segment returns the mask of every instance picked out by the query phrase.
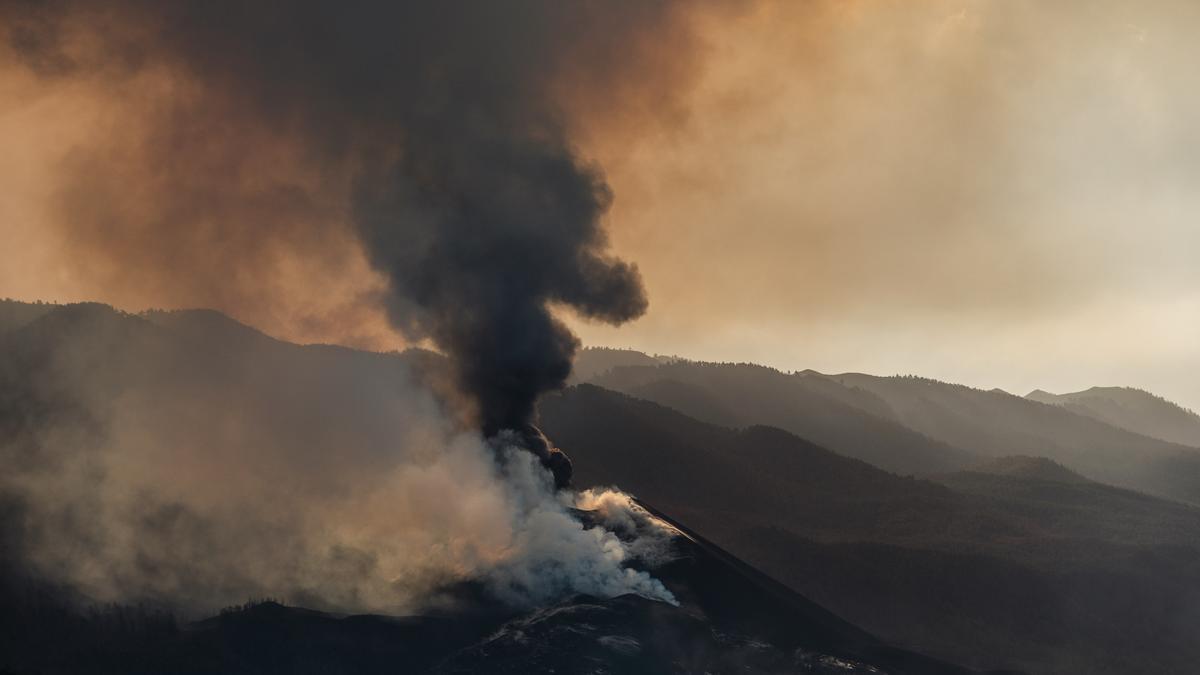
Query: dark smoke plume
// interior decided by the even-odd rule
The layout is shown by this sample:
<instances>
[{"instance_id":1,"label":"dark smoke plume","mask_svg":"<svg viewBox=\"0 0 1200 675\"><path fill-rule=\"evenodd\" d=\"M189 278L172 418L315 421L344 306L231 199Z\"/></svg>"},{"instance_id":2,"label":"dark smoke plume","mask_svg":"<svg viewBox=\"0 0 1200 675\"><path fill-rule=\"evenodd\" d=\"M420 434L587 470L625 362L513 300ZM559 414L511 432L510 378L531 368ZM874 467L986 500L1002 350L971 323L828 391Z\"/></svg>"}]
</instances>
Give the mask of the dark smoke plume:
<instances>
[{"instance_id":1,"label":"dark smoke plume","mask_svg":"<svg viewBox=\"0 0 1200 675\"><path fill-rule=\"evenodd\" d=\"M549 134L506 136L501 131L463 129L455 141L444 140L449 133L410 143L401 165L380 183L358 193L356 218L373 261L388 272L398 295L394 316L409 334L426 334L456 359L464 387L478 398L483 427L489 435L503 428L519 429L529 422L537 395L560 385L568 375L577 340L549 313L548 302L561 302L588 316L618 323L641 315L647 305L635 268L602 256L597 249L604 242L597 222L610 200L607 189L595 172L579 165L562 141ZM470 157L452 156L467 151Z\"/></svg>"},{"instance_id":2,"label":"dark smoke plume","mask_svg":"<svg viewBox=\"0 0 1200 675\"><path fill-rule=\"evenodd\" d=\"M232 176L228 197L219 183L229 165L247 173L245 165L213 153L254 153L255 134L282 134L296 142L330 190L348 175L344 211L369 260L391 283L386 303L392 322L410 338L430 339L453 359L461 387L477 406L479 424L488 436L509 428L539 442L531 424L538 395L564 384L578 342L550 310L558 305L600 321L620 323L642 315L648 305L636 267L609 256L601 219L613 198L599 169L580 158L571 145L568 107L613 107L636 59L656 39L669 46L680 11L675 2L643 0L605 2L548 0L421 2L226 2L205 0L38 3L0 0L9 49L31 70L47 80L84 77L116 84L146 71L167 71L188 97L159 103L144 141L162 193L149 198L171 204L132 236L173 242L172 228L214 232L246 248L255 248L257 227L264 241L288 238L288 224L279 225L277 213L308 202L328 204L292 185L255 202L254 222L226 222L232 212L219 204L238 195ZM188 168L201 148L207 189L197 195ZM244 134L245 138L219 138L222 133Z\"/></svg>"}]
</instances>

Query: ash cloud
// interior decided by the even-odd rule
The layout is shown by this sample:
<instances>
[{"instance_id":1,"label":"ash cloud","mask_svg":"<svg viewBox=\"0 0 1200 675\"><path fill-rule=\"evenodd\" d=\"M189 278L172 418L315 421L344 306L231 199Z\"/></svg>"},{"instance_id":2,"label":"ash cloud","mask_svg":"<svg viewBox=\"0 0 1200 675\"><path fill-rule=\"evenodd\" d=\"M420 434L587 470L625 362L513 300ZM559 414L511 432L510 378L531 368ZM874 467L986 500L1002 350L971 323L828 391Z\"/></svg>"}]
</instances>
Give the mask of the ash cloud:
<instances>
[{"instance_id":1,"label":"ash cloud","mask_svg":"<svg viewBox=\"0 0 1200 675\"><path fill-rule=\"evenodd\" d=\"M629 93L642 80L668 110L674 88L647 73L664 68L648 54L676 50L681 63L692 46L680 4L668 1L599 3L533 0L499 3L149 2L122 0L101 6L69 1L52 3L4 2L0 10L12 54L43 83L92 83L136 101L102 138L90 139L72 153L59 195L63 222L86 272L112 286L142 290L166 279L175 296L257 315L269 312L256 293L293 306L307 293L322 298L319 309L362 320L347 307L382 303L390 320L410 341L430 340L453 359L462 390L474 401L480 426L490 435L503 428L526 429L538 394L563 384L578 342L550 309L564 307L587 319L618 324L640 316L648 305L637 268L610 255L602 222L613 198L600 169L580 157L571 140L573 110L618 108L610 96ZM348 273L361 280L329 300L305 268L319 280ZM300 303L293 313L311 324L321 312ZM284 277L299 293L270 287Z\"/></svg>"}]
</instances>

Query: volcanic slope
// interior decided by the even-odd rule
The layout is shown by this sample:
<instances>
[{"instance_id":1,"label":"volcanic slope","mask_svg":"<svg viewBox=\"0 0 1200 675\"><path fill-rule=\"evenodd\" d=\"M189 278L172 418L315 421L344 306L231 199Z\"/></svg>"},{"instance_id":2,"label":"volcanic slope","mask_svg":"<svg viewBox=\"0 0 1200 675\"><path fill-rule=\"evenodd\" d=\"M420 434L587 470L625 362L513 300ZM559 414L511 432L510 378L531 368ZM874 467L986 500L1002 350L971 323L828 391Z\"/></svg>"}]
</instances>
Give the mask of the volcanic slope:
<instances>
[{"instance_id":1,"label":"volcanic slope","mask_svg":"<svg viewBox=\"0 0 1200 675\"><path fill-rule=\"evenodd\" d=\"M679 520L753 566L886 641L975 668L1009 668L1041 673L1141 673L1186 672L1200 657L1195 627L1200 621L1200 509L1083 479L1069 472L1037 470L999 475L997 466L984 463L978 470L940 474L937 482L898 476L830 451L778 429L762 426L733 430L699 422L667 407L583 384L541 403L543 428L572 456L580 485L618 485Z\"/></svg>"}]
</instances>

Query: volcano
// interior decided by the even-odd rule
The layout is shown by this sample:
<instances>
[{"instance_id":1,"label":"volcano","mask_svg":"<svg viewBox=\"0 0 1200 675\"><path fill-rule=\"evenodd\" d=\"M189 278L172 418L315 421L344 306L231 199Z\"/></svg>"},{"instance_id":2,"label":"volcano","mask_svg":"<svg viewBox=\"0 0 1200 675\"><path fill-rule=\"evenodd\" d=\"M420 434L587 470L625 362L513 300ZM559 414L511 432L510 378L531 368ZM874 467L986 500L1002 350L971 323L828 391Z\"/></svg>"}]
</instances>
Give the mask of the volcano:
<instances>
[{"instance_id":1,"label":"volcano","mask_svg":"<svg viewBox=\"0 0 1200 675\"><path fill-rule=\"evenodd\" d=\"M580 595L525 612L506 611L462 588L454 610L417 616L337 615L262 600L226 610L216 616L177 627L166 620L154 631L138 609L71 617L42 615L32 623L8 628L40 639L10 642L11 652L0 658L0 673L20 673L223 673L227 674L310 673L704 673L872 673L954 675L976 672L888 645L778 583L666 516L647 508L677 529L672 559L652 571L680 600L677 606L631 594L608 598ZM59 630L48 630L47 621L55 621Z\"/></svg>"},{"instance_id":2,"label":"volcano","mask_svg":"<svg viewBox=\"0 0 1200 675\"><path fill-rule=\"evenodd\" d=\"M212 597L217 602L177 620L149 605L109 604L62 579L42 574L22 554L50 536L72 542L71 560L84 560L96 542L47 520L39 532L29 493L0 494L0 673L434 673L503 672L610 673L768 673L801 672L961 673L971 671L894 646L838 616L689 529L702 523L688 503L647 483L638 493L663 502L669 513L641 504L672 531L665 555L632 561L623 573L646 574L666 588L661 601L626 592L553 591L532 604L512 605L497 599L490 574L450 576L444 589L431 588L414 615L333 614L337 607L362 607L372 596L305 596L297 585L275 584L294 606L258 600L211 615L222 604L254 597L255 586L229 587L229 579L243 568L229 557L236 529L221 520L200 518L174 502L136 512L137 520L118 523L139 530L128 584L185 580L178 597L184 612ZM374 455L350 455L344 447L370 447L404 432L391 424L397 413L382 394L363 398L358 392L384 392L406 372L410 358L278 342L213 312L129 315L98 306L46 307L5 332L1 392L29 404L2 420L14 471L45 452L43 428L73 428L64 421L80 416L79 432L94 440L112 429L91 421L75 389L37 390L32 384L79 381L66 366L85 372L98 399L143 401L174 430L217 443L208 391L223 410L230 407L256 426L285 419L288 440L269 482L254 482L246 499L259 501L276 484L300 477L316 481L354 460L371 464ZM596 485L594 447L608 447L625 484L646 476L625 466L629 455L642 455L655 443L622 437L637 416L613 421L601 396L579 409L612 433L573 432L550 400L546 426L566 452L579 455L584 487ZM713 484L683 472L670 482L713 507L726 508ZM371 567L324 565L315 590L362 579ZM583 533L606 525L600 509L567 513ZM721 464L708 473L737 487L755 484ZM80 442L75 454L87 460L121 448ZM336 459L318 474L284 472L323 457ZM270 565L287 568L294 556L286 546L272 545ZM186 550L186 559L162 559L157 569L143 551ZM668 454L677 467L703 467L702 454ZM162 389L154 375L162 371L190 387ZM125 592L116 603L156 602L154 595ZM432 493L441 512L453 508L444 485ZM237 445L240 467L252 466L256 454ZM550 547L555 556L536 558L535 575L564 552ZM752 445L770 453L772 436L760 432ZM722 434L704 427L698 434L720 444ZM47 464L47 476L60 476L61 454L57 464ZM270 459L270 448L258 441L252 450ZM548 440L527 456L551 453ZM204 409L201 426L187 426ZM233 407L229 392L244 392ZM62 513L84 514L67 503Z\"/></svg>"}]
</instances>

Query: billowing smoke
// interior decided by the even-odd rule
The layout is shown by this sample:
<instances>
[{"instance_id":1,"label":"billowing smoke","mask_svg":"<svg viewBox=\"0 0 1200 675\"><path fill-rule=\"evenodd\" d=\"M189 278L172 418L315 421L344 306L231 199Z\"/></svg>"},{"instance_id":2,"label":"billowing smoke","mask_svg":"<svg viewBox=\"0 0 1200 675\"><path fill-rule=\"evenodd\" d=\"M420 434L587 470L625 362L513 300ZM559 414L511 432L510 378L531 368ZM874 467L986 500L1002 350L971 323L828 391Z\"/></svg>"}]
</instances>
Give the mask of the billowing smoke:
<instances>
[{"instance_id":1,"label":"billowing smoke","mask_svg":"<svg viewBox=\"0 0 1200 675\"><path fill-rule=\"evenodd\" d=\"M529 427L537 395L564 383L578 342L550 310L560 306L592 319L619 324L641 315L648 306L637 269L609 255L601 221L613 198L600 171L578 156L570 141L569 106L610 107L650 37L672 40L680 11L672 1L605 2L540 0L441 2L155 2L127 0L101 4L69 1L50 3L5 2L2 16L9 46L27 69L47 81L100 82L152 101L139 112L150 131L124 138L116 149L98 141L85 148L72 183L64 192L75 243L115 255L121 268L162 255L191 258L213 248L221 253L208 263L231 268L235 275L183 269L216 286L250 286L263 277L264 249L294 256L342 244L330 231L354 233L368 261L387 283L381 299L391 321L412 341L430 340L450 357L485 434ZM104 178L128 164L144 170L153 189L127 208L117 208L140 183ZM266 165L243 157L261 151L271 156ZM319 265L315 273L335 277L339 270Z\"/></svg>"},{"instance_id":2,"label":"billowing smoke","mask_svg":"<svg viewBox=\"0 0 1200 675\"><path fill-rule=\"evenodd\" d=\"M358 191L355 215L372 261L387 271L395 292L392 314L408 335L428 335L454 359L463 388L475 398L486 436L505 428L522 429L530 422L537 395L562 385L568 375L578 341L550 313L549 302L561 303L587 316L619 323L639 316L647 303L635 268L602 255L603 236L598 223L611 198L597 171L580 165L549 120L527 126L544 112L517 110L512 121L497 120L485 102L482 122L472 119L481 112L475 109L462 120L444 120L445 110L434 113L435 120L418 120L419 135L406 143L401 161Z\"/></svg>"},{"instance_id":3,"label":"billowing smoke","mask_svg":"<svg viewBox=\"0 0 1200 675\"><path fill-rule=\"evenodd\" d=\"M261 296L301 306L302 324L362 317L345 306L372 303L412 342L429 341L444 353L477 432L463 435L450 416L417 404L404 431L329 439L330 431L299 422L321 407L245 420L228 397L237 382L211 383L199 400L187 382L189 356L126 367L148 378L94 396L94 372L29 373L55 379L84 420L44 426L6 451L29 461L5 486L27 513L23 546L39 571L101 598L207 596L285 588L332 606L402 607L429 601L433 580L484 579L498 595L535 601L566 592L669 594L649 576L626 567L626 544L608 529L583 527L553 488L570 480L570 463L533 425L537 397L565 382L578 341L553 313L561 308L590 319L619 324L643 314L648 303L636 268L610 255L601 222L613 198L602 174L572 146L573 112L618 109L618 96L638 92L631 73L666 106L671 87L658 87L653 74L667 61L638 59L686 40L677 2L653 1L257 2L116 0L112 2L0 0L0 25L23 86L57 95L104 92L97 132L66 153L53 194L64 246L80 263L69 273L100 280L96 288L167 288L175 297L260 314ZM375 276L328 296L325 290L361 273L360 262ZM385 411L359 421L374 432L390 429Z\"/></svg>"}]
</instances>

